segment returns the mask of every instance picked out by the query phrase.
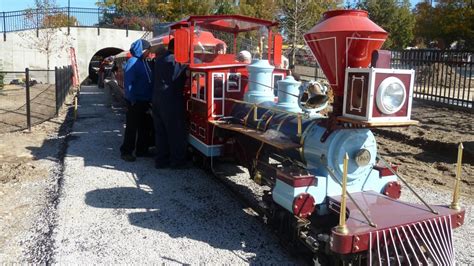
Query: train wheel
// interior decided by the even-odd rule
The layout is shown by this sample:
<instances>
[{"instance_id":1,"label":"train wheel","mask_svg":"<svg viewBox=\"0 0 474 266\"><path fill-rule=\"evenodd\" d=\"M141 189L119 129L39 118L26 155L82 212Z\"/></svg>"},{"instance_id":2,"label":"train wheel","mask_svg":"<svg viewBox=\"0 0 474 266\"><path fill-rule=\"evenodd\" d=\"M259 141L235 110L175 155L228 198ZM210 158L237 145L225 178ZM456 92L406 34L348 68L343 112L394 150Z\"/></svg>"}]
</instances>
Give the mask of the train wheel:
<instances>
[{"instance_id":1,"label":"train wheel","mask_svg":"<svg viewBox=\"0 0 474 266\"><path fill-rule=\"evenodd\" d=\"M190 151L191 155L191 159L193 163L196 167L200 168L206 171L210 171L211 169L211 159L203 154L199 151L193 147L192 146Z\"/></svg>"}]
</instances>

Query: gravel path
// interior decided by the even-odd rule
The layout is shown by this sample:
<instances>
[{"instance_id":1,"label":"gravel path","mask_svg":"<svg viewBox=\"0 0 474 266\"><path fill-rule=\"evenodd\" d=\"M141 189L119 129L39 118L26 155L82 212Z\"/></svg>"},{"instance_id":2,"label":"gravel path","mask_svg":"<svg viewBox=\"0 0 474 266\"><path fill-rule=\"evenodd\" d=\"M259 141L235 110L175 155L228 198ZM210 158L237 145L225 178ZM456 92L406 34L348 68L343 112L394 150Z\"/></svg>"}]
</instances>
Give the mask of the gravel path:
<instances>
[{"instance_id":1,"label":"gravel path","mask_svg":"<svg viewBox=\"0 0 474 266\"><path fill-rule=\"evenodd\" d=\"M267 264L295 264L294 260L281 248L269 229L243 210L240 204L226 192L222 185L212 179L209 175L198 169L173 171L169 170L157 170L153 168L153 160L149 158L140 158L132 164L119 160L119 149L123 136L123 111L113 106L110 97L104 91L91 86L82 88L78 119L74 125L65 160L64 182L57 212L57 225L53 237L55 248L53 262L60 263L88 264L95 263L126 263L213 264L246 264L250 263Z\"/></svg>"}]
</instances>

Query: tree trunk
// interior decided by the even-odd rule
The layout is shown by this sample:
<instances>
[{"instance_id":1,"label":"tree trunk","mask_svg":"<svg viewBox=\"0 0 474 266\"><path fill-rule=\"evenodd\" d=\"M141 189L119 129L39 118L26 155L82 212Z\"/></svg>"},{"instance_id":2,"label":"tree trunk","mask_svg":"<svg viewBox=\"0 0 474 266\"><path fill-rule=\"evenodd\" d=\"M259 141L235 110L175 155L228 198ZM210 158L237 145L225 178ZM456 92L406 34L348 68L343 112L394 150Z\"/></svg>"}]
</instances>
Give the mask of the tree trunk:
<instances>
[{"instance_id":1,"label":"tree trunk","mask_svg":"<svg viewBox=\"0 0 474 266\"><path fill-rule=\"evenodd\" d=\"M295 62L297 46L297 37L298 31L297 33L298 25L298 7L299 1L297 0L295 0L295 10L293 35L292 46L292 53L290 59L290 65L293 65L297 62Z\"/></svg>"},{"instance_id":2,"label":"tree trunk","mask_svg":"<svg viewBox=\"0 0 474 266\"><path fill-rule=\"evenodd\" d=\"M47 84L50 84L50 77L49 73L50 65L50 56L51 54L48 48L46 55L47 57L47 70L49 71L46 71L46 77L47 81L46 79Z\"/></svg>"}]
</instances>

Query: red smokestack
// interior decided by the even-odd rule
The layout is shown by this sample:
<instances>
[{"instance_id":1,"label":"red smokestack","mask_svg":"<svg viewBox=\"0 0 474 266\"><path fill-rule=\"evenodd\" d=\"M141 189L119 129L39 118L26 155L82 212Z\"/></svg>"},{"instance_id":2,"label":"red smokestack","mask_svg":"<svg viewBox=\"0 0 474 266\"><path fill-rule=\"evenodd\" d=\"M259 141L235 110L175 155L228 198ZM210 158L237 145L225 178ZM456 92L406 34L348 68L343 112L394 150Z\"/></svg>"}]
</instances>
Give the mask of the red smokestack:
<instances>
[{"instance_id":1,"label":"red smokestack","mask_svg":"<svg viewBox=\"0 0 474 266\"><path fill-rule=\"evenodd\" d=\"M354 68L358 67L367 68L371 61L371 55L374 50L380 49L387 37L388 33L369 19L367 11L357 10L332 10L324 13L322 19L308 32L304 36L306 42L313 53L333 89L335 98L334 109L335 114L343 112L339 108L339 104L342 104L342 97L344 94L344 86L345 68L350 67Z\"/></svg>"}]
</instances>

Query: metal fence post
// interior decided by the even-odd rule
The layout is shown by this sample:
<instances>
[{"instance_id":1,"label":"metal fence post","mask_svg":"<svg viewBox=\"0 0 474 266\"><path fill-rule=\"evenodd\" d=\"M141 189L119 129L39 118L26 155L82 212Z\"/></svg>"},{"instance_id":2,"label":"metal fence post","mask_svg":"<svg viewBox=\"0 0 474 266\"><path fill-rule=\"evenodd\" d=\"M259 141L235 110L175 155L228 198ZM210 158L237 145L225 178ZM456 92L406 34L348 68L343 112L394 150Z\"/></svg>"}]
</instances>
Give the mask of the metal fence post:
<instances>
[{"instance_id":1,"label":"metal fence post","mask_svg":"<svg viewBox=\"0 0 474 266\"><path fill-rule=\"evenodd\" d=\"M5 12L1 12L3 13L3 29L4 41L6 41L6 19Z\"/></svg>"},{"instance_id":2,"label":"metal fence post","mask_svg":"<svg viewBox=\"0 0 474 266\"><path fill-rule=\"evenodd\" d=\"M25 71L25 75L26 81L25 79L26 85L26 108L27 124L28 130L31 131L31 119L30 100L30 81L29 72L29 68L26 68Z\"/></svg>"},{"instance_id":3,"label":"metal fence post","mask_svg":"<svg viewBox=\"0 0 474 266\"><path fill-rule=\"evenodd\" d=\"M98 35L100 35L100 8L97 9L98 18L97 29Z\"/></svg>"},{"instance_id":4,"label":"metal fence post","mask_svg":"<svg viewBox=\"0 0 474 266\"><path fill-rule=\"evenodd\" d=\"M56 110L56 116L58 116L59 106L59 82L58 69L56 66L54 70L55 72L55 92Z\"/></svg>"},{"instance_id":5,"label":"metal fence post","mask_svg":"<svg viewBox=\"0 0 474 266\"><path fill-rule=\"evenodd\" d=\"M70 1L68 1L67 14L67 23L68 31L68 35L70 35Z\"/></svg>"},{"instance_id":6,"label":"metal fence post","mask_svg":"<svg viewBox=\"0 0 474 266\"><path fill-rule=\"evenodd\" d=\"M61 96L59 106L61 107L64 102L65 95L64 90L64 73L63 68L62 66L59 70L60 80L60 88Z\"/></svg>"}]
</instances>

